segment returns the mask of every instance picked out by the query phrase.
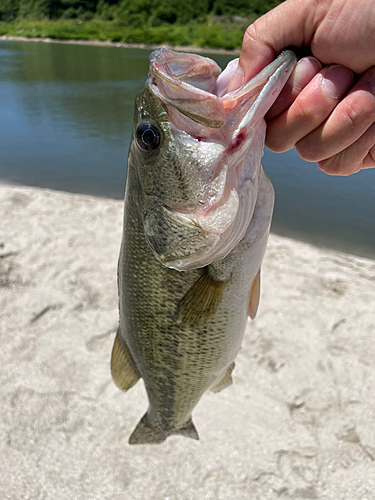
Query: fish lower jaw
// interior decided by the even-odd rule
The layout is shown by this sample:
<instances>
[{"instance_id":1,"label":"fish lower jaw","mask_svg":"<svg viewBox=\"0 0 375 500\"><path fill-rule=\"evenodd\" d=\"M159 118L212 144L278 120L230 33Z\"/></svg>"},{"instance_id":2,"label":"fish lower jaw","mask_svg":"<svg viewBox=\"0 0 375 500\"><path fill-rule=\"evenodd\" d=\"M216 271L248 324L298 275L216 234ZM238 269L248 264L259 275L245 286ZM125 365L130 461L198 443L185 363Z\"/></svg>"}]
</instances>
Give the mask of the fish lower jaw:
<instances>
[{"instance_id":1,"label":"fish lower jaw","mask_svg":"<svg viewBox=\"0 0 375 500\"><path fill-rule=\"evenodd\" d=\"M184 271L201 268L225 257L239 240L230 242L231 236L235 236L240 206L240 200L236 187L232 184L224 191L223 196L215 205L207 209L193 212L182 212L163 206L162 214L170 223L173 230L176 234L180 233L180 237L166 240L164 235L159 232L157 227L151 228L145 226L147 240L159 262L166 267L179 271Z\"/></svg>"},{"instance_id":2,"label":"fish lower jaw","mask_svg":"<svg viewBox=\"0 0 375 500\"><path fill-rule=\"evenodd\" d=\"M204 266L208 264L205 258L206 255L210 250L198 252L194 252L194 249L190 252L187 251L183 252L176 248L165 254L159 255L155 254L158 261L166 267L179 271L185 271L199 268Z\"/></svg>"},{"instance_id":3,"label":"fish lower jaw","mask_svg":"<svg viewBox=\"0 0 375 500\"><path fill-rule=\"evenodd\" d=\"M223 231L217 231L213 228L203 228L197 224L197 228L199 228L199 233L191 238L184 241L179 245L169 249L164 253L158 253L154 251L157 260L166 267L179 271L186 271L204 267L215 261L223 259L239 241L236 237L235 223L236 217L233 218ZM233 234L234 240L232 245L231 238Z\"/></svg>"},{"instance_id":4,"label":"fish lower jaw","mask_svg":"<svg viewBox=\"0 0 375 500\"><path fill-rule=\"evenodd\" d=\"M237 215L239 208L239 197L237 189L238 183L237 177L234 182L227 183L219 198L213 202L196 210L188 211L174 209L164 206L170 217L176 221L189 227L195 228L200 231L219 236L227 230L233 223Z\"/></svg>"},{"instance_id":5,"label":"fish lower jaw","mask_svg":"<svg viewBox=\"0 0 375 500\"><path fill-rule=\"evenodd\" d=\"M232 224L237 214L239 207L239 197L236 189L232 188L218 203L205 212L200 213L198 212L195 216L196 223L204 230L211 233L219 235L226 231Z\"/></svg>"}]
</instances>

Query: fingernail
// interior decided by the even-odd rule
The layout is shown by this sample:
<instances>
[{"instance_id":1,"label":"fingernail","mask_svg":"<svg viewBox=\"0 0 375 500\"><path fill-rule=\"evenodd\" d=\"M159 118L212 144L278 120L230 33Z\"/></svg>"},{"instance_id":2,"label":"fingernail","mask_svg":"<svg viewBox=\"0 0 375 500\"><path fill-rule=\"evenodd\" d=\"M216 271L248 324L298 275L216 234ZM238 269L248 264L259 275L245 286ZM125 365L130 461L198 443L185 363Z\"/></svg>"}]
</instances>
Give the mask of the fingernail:
<instances>
[{"instance_id":1,"label":"fingernail","mask_svg":"<svg viewBox=\"0 0 375 500\"><path fill-rule=\"evenodd\" d=\"M318 60L313 57L303 57L297 64L294 72L295 76L295 79L301 80L302 79L306 79L315 75L322 68L322 64Z\"/></svg>"},{"instance_id":2,"label":"fingernail","mask_svg":"<svg viewBox=\"0 0 375 500\"><path fill-rule=\"evenodd\" d=\"M293 85L294 90L300 92L313 78L322 68L321 64L318 60L313 57L304 57L298 62L294 71L292 75L292 79Z\"/></svg>"},{"instance_id":3,"label":"fingernail","mask_svg":"<svg viewBox=\"0 0 375 500\"><path fill-rule=\"evenodd\" d=\"M229 85L228 89L230 92L236 90L242 86L244 82L244 72L240 66L238 66L233 76Z\"/></svg>"},{"instance_id":4,"label":"fingernail","mask_svg":"<svg viewBox=\"0 0 375 500\"><path fill-rule=\"evenodd\" d=\"M337 99L342 97L350 88L354 82L354 77L352 71L342 66L338 65L334 65L324 69L321 74L321 82L323 90L329 97Z\"/></svg>"}]
</instances>

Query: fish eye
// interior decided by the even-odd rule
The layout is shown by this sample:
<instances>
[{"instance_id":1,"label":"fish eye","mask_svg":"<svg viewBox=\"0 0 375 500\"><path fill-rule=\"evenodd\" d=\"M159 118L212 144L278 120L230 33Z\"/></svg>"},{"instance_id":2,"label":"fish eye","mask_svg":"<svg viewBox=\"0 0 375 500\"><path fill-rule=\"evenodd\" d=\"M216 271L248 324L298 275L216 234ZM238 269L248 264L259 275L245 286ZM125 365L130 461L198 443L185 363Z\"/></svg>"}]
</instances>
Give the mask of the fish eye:
<instances>
[{"instance_id":1,"label":"fish eye","mask_svg":"<svg viewBox=\"0 0 375 500\"><path fill-rule=\"evenodd\" d=\"M147 122L141 122L138 126L136 132L136 136L137 142L139 146L143 151L148 152L154 151L158 148L160 144L161 136L160 132L157 127Z\"/></svg>"}]
</instances>

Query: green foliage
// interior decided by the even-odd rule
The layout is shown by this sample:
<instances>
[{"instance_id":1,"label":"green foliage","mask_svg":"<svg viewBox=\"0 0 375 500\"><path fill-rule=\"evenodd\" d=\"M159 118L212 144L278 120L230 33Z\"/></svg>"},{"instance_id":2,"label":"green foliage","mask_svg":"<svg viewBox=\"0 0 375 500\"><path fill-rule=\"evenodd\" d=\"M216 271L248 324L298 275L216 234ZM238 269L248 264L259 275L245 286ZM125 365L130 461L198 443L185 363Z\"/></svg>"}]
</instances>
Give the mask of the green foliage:
<instances>
[{"instance_id":1,"label":"green foliage","mask_svg":"<svg viewBox=\"0 0 375 500\"><path fill-rule=\"evenodd\" d=\"M99 0L99 1L96 8L96 12L99 18L105 21L110 21L114 20L117 14L118 9L118 5L111 5L103 0Z\"/></svg>"},{"instance_id":2,"label":"green foliage","mask_svg":"<svg viewBox=\"0 0 375 500\"><path fill-rule=\"evenodd\" d=\"M116 19L120 25L127 26L131 26L137 28L149 25L149 21L151 17L153 5L153 0L122 0L119 4Z\"/></svg>"},{"instance_id":3,"label":"green foliage","mask_svg":"<svg viewBox=\"0 0 375 500\"><path fill-rule=\"evenodd\" d=\"M20 0L18 15L21 18L28 19L28 18L37 20L44 19L49 17L49 0Z\"/></svg>"},{"instance_id":4,"label":"green foliage","mask_svg":"<svg viewBox=\"0 0 375 500\"><path fill-rule=\"evenodd\" d=\"M118 8L112 11L112 18L117 20L118 23L124 26L142 27L151 26L160 26L164 24L185 24L192 21L201 20L210 12L212 2L208 0L202 0L194 3L188 2L184 3L179 0L121 0L118 4ZM103 5L107 0L100 0L97 11L103 20Z\"/></svg>"},{"instance_id":5,"label":"green foliage","mask_svg":"<svg viewBox=\"0 0 375 500\"><path fill-rule=\"evenodd\" d=\"M117 42L155 44L167 43L171 45L194 45L205 47L233 49L241 46L244 29L255 18L281 2L281 0L201 0L194 2L184 2L180 0L0 0L0 33L19 34L25 36L37 36L63 39L106 40ZM4 25L5 22L13 22L13 25Z\"/></svg>"},{"instance_id":6,"label":"green foliage","mask_svg":"<svg viewBox=\"0 0 375 500\"><path fill-rule=\"evenodd\" d=\"M200 47L233 49L241 47L243 29L216 24L210 26L203 24L196 24L190 23L184 26L174 24L169 26L149 27L122 27L114 22L95 20L83 22L79 19L67 19L55 21L20 21L10 24L0 23L0 34L19 35L27 37L48 37L54 39L66 39L97 40L130 43L157 45L165 43L172 45L195 45Z\"/></svg>"},{"instance_id":7,"label":"green foliage","mask_svg":"<svg viewBox=\"0 0 375 500\"><path fill-rule=\"evenodd\" d=\"M280 3L282 1L272 0L215 0L213 3L213 10L216 15L223 15L251 17L255 15L255 17L259 16L265 13Z\"/></svg>"},{"instance_id":8,"label":"green foliage","mask_svg":"<svg viewBox=\"0 0 375 500\"><path fill-rule=\"evenodd\" d=\"M0 21L8 22L12 21L17 17L20 5L20 0L0 0Z\"/></svg>"},{"instance_id":9,"label":"green foliage","mask_svg":"<svg viewBox=\"0 0 375 500\"><path fill-rule=\"evenodd\" d=\"M154 13L155 22L159 21L163 22L185 24L192 21L200 20L210 12L210 4L209 0L201 0L197 2L184 2L180 0L160 0L155 8Z\"/></svg>"},{"instance_id":10,"label":"green foliage","mask_svg":"<svg viewBox=\"0 0 375 500\"><path fill-rule=\"evenodd\" d=\"M0 0L0 21L11 21L16 19L32 19L39 20L45 18L55 19L60 18L70 19L78 17L83 18L87 12L95 14L102 20L110 21L114 20L123 26L130 26L137 28L176 24L183 25L193 22L205 23L209 15L224 16L239 16L251 18L262 14L282 1L280 0L201 0L194 2L184 2L180 0Z\"/></svg>"}]
</instances>

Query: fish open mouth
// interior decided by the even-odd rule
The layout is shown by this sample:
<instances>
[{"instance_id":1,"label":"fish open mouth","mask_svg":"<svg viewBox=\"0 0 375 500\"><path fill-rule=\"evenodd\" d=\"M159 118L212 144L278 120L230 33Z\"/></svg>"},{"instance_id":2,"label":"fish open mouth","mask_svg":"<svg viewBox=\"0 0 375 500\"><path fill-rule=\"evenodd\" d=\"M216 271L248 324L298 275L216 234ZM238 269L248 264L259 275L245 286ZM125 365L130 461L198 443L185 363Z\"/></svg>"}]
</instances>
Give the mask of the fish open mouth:
<instances>
[{"instance_id":1,"label":"fish open mouth","mask_svg":"<svg viewBox=\"0 0 375 500\"><path fill-rule=\"evenodd\" d=\"M209 180L204 194L194 209L159 202L145 215L145 230L148 241L158 259L166 266L179 270L198 268L225 257L243 237L250 223L258 195L259 178L266 126L264 117L284 86L296 63L294 52L285 51L272 63L241 88L233 92L227 92L230 80L238 64L238 60L231 61L223 73L213 60L197 55L178 53L165 49L158 49L151 54L148 87L152 92L167 108L170 121L174 127L197 142L222 146L216 169Z\"/></svg>"},{"instance_id":2,"label":"fish open mouth","mask_svg":"<svg viewBox=\"0 0 375 500\"><path fill-rule=\"evenodd\" d=\"M172 123L179 116L180 120L175 125L191 135L200 137L199 130L196 126L191 132L184 128L189 128L187 121L182 121L180 115L172 113L176 110L194 122L212 130L205 130L208 136L214 135L215 129L222 129L223 134L228 138L227 146L241 142L241 136L251 121L254 126L262 119L277 97L287 80L296 63L296 55L291 51L284 51L279 57L243 86L233 92L227 92L230 80L238 66L238 59L232 60L222 73L219 66L211 59L193 54L179 53L166 49L161 48L154 51L150 57L149 85L152 90L168 107ZM207 136L202 134L201 139L206 140Z\"/></svg>"}]
</instances>

